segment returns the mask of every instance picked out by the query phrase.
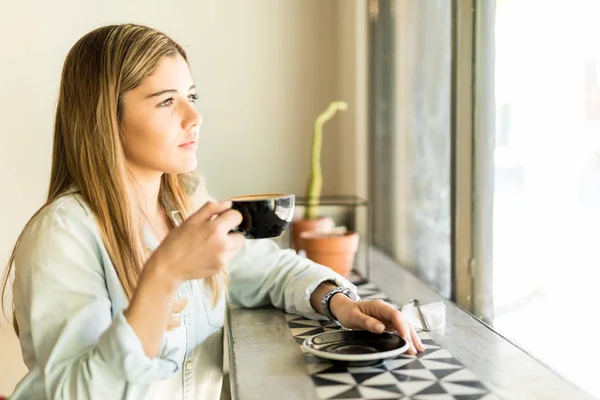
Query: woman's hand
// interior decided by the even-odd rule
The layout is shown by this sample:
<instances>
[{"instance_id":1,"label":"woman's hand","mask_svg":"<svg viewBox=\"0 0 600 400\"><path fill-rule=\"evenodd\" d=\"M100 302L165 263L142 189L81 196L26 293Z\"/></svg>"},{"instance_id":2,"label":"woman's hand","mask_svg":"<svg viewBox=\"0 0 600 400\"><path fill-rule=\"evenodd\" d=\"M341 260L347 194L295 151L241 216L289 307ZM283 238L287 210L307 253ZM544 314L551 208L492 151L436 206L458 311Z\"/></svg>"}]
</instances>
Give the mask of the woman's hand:
<instances>
[{"instance_id":1,"label":"woman's hand","mask_svg":"<svg viewBox=\"0 0 600 400\"><path fill-rule=\"evenodd\" d=\"M237 211L231 209L231 202L227 201L222 203L208 202L179 226L171 231L149 259L145 267L161 269L165 277L170 276L174 278L177 284L185 280L200 279L212 276L221 271L230 259L243 247L245 239L240 233L229 233L242 222L242 215Z\"/></svg>"},{"instance_id":2,"label":"woman's hand","mask_svg":"<svg viewBox=\"0 0 600 400\"><path fill-rule=\"evenodd\" d=\"M235 210L231 210L231 202L208 203L179 226L171 231L145 264L137 287L128 307L124 312L125 317L138 337L147 356L153 358L159 354L164 332L168 325L173 309L177 287L185 280L206 278L219 272L243 245L245 240L242 235L228 233L242 222L242 216ZM185 302L175 306L175 312L180 311L185 307Z\"/></svg>"},{"instance_id":3,"label":"woman's hand","mask_svg":"<svg viewBox=\"0 0 600 400\"><path fill-rule=\"evenodd\" d=\"M395 309L392 305L381 300L377 300L357 302L353 301L343 294L336 294L331 298L330 307L332 313L345 328L352 329L362 329L377 333L381 333L386 330L391 331L396 331L409 342L408 354L415 354L419 351L425 351L421 341L413 327L408 323L400 311Z\"/></svg>"}]
</instances>

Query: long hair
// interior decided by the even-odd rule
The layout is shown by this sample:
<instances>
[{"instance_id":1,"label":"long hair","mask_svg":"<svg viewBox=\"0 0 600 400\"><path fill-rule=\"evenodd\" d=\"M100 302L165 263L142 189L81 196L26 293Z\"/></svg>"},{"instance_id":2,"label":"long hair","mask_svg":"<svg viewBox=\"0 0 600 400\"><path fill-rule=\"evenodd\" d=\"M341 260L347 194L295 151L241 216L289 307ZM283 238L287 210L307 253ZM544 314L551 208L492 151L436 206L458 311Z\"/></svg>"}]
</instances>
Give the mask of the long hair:
<instances>
[{"instance_id":1,"label":"long hair","mask_svg":"<svg viewBox=\"0 0 600 400\"><path fill-rule=\"evenodd\" d=\"M72 188L76 188L93 212L104 243L125 293L130 299L136 288L142 267L148 255L143 243L139 212L132 187L132 178L127 169L120 128L123 115L122 96L140 85L155 69L164 57L180 55L187 61L187 55L182 47L162 32L140 25L125 24L100 27L83 36L69 52L63 67L55 121L51 175L46 203L35 213L28 223L43 209ZM185 220L194 210L197 204L193 204L192 196L198 197L198 192L206 189L192 172L187 174L163 174L159 194L159 202L165 211L177 210ZM205 279L214 294L214 303L218 301L228 277L224 272ZM22 236L22 231L12 251L2 285L2 298L4 298L11 277L16 251ZM182 311L180 306L174 306L174 312ZM17 321L12 319L18 334Z\"/></svg>"}]
</instances>

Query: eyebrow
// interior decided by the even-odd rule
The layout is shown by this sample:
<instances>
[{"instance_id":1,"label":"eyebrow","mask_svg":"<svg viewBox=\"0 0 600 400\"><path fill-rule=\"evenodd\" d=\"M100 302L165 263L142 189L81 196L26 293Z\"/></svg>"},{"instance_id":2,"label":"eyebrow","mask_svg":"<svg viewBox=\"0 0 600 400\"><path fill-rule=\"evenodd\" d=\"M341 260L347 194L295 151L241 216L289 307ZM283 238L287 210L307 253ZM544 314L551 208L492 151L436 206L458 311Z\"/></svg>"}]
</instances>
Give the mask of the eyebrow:
<instances>
[{"instance_id":1,"label":"eyebrow","mask_svg":"<svg viewBox=\"0 0 600 400\"><path fill-rule=\"evenodd\" d=\"M167 93L174 93L178 91L175 89L167 89L151 94L147 95L146 98L148 98L157 97ZM187 90L190 91L196 88L196 85L194 84Z\"/></svg>"}]
</instances>

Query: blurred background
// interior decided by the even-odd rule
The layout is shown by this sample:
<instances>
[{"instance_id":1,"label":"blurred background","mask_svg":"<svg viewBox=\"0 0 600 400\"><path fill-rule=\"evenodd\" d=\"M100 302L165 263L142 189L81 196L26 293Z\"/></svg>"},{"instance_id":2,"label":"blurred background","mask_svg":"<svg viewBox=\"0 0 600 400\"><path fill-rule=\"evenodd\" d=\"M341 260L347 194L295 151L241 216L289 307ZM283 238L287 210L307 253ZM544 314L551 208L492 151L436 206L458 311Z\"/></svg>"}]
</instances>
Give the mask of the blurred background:
<instances>
[{"instance_id":1,"label":"blurred background","mask_svg":"<svg viewBox=\"0 0 600 400\"><path fill-rule=\"evenodd\" d=\"M62 64L70 47L86 32L105 24L131 22L149 25L168 33L187 50L199 97L197 107L203 117L199 149L199 170L216 198L260 192L291 192L302 196L308 174L313 119L333 100L347 100L350 108L327 124L323 148L324 195L357 195L370 201L373 243L438 291L574 383L600 397L589 362L600 353L592 337L599 327L597 315L600 256L597 245L600 235L600 29L594 17L600 14L599 0L309 0L278 0L114 1L71 0L11 2L0 0L0 221L0 272L22 227L45 199L50 167L53 121ZM0 393L9 393L25 371L17 341L8 322L0 323Z\"/></svg>"}]
</instances>

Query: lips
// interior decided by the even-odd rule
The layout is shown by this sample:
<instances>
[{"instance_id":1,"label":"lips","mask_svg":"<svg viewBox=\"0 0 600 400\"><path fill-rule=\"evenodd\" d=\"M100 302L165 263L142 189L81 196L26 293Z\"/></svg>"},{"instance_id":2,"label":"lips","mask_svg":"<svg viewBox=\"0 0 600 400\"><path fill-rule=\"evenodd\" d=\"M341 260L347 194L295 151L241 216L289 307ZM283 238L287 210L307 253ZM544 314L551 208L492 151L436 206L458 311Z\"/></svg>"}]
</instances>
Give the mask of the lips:
<instances>
[{"instance_id":1,"label":"lips","mask_svg":"<svg viewBox=\"0 0 600 400\"><path fill-rule=\"evenodd\" d=\"M194 135L190 135L181 145L180 143L180 147L187 147L193 145L195 145L197 141L197 137L194 133Z\"/></svg>"}]
</instances>

